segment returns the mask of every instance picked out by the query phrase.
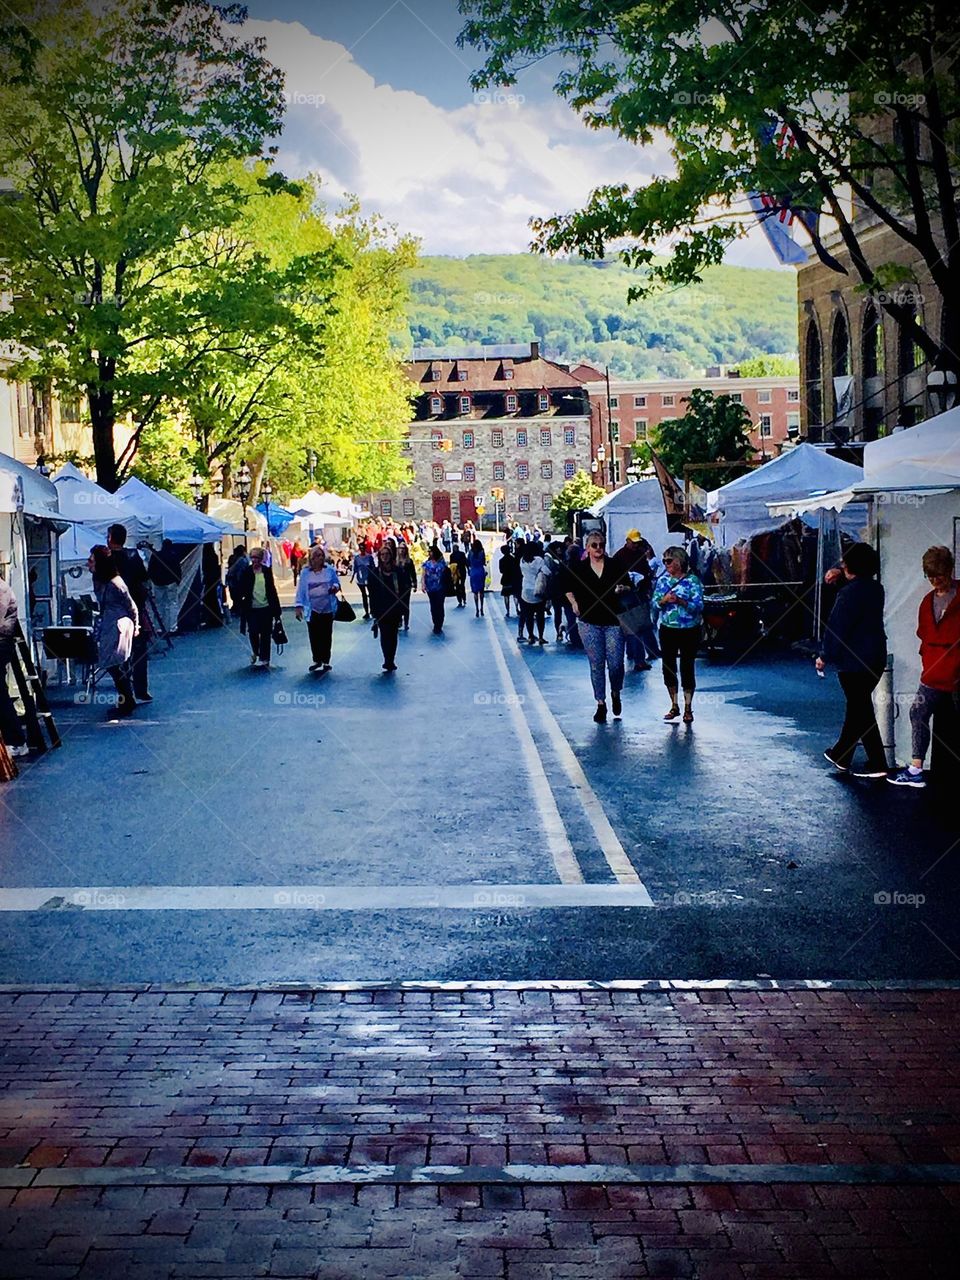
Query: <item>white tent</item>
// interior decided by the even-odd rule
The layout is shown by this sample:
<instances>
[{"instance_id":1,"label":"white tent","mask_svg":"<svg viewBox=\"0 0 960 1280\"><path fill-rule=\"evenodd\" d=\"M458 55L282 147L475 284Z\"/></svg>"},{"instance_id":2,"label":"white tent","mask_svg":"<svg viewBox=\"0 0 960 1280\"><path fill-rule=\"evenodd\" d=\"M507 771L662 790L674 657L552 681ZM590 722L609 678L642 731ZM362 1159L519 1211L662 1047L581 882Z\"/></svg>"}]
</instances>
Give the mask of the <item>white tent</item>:
<instances>
[{"instance_id":1,"label":"white tent","mask_svg":"<svg viewBox=\"0 0 960 1280\"><path fill-rule=\"evenodd\" d=\"M623 545L627 531L635 528L648 540L658 555L677 537L669 533L661 487L655 476L630 483L608 494L591 508L592 514L603 516L606 522L608 547L614 551Z\"/></svg>"},{"instance_id":2,"label":"white tent","mask_svg":"<svg viewBox=\"0 0 960 1280\"><path fill-rule=\"evenodd\" d=\"M36 618L41 625L55 621L57 609L57 535L70 523L60 515L57 488L35 469L5 454L0 454L0 566L18 601L19 615L26 633L30 634L32 621L28 604L32 582Z\"/></svg>"},{"instance_id":3,"label":"white tent","mask_svg":"<svg viewBox=\"0 0 960 1280\"><path fill-rule=\"evenodd\" d=\"M60 562L64 566L86 563L93 545L105 543L108 529L112 524L122 524L127 530L129 541L133 544L144 540L159 544L162 523L158 516L139 510L129 501L102 488L68 462L52 479L58 494L60 511L76 521L60 538Z\"/></svg>"},{"instance_id":4,"label":"white tent","mask_svg":"<svg viewBox=\"0 0 960 1280\"><path fill-rule=\"evenodd\" d=\"M327 516L338 517L352 521L361 515L363 508L349 498L332 492L319 493L313 488L300 498L287 503L287 508L294 516ZM323 521L315 521L319 524Z\"/></svg>"},{"instance_id":5,"label":"white tent","mask_svg":"<svg viewBox=\"0 0 960 1280\"><path fill-rule=\"evenodd\" d=\"M801 444L707 495L707 517L716 517L717 541L721 546L732 546L741 539L778 528L790 516L772 513L770 505L776 503L779 511L788 502L802 503L806 499L858 483L863 475L861 468L837 458L811 445ZM844 512L840 526L855 536L866 521L866 510L862 507Z\"/></svg>"},{"instance_id":6,"label":"white tent","mask_svg":"<svg viewBox=\"0 0 960 1280\"><path fill-rule=\"evenodd\" d=\"M872 504L871 534L881 556L881 576L886 594L885 617L889 651L892 656L894 732L898 761L908 758L910 751L909 706L919 681L920 669L916 631L918 605L929 588L923 577L920 559L930 545L948 545L960 563L960 406L920 424L866 445L862 480L854 485L793 506L801 515L822 508L840 510L865 500ZM782 513L789 504L779 504L776 510Z\"/></svg>"},{"instance_id":7,"label":"white tent","mask_svg":"<svg viewBox=\"0 0 960 1280\"><path fill-rule=\"evenodd\" d=\"M160 520L162 536L177 544L195 544L219 542L231 529L220 521L216 521L193 509L171 495L152 489L137 478L130 478L117 491L117 495L126 500L138 512Z\"/></svg>"}]
</instances>

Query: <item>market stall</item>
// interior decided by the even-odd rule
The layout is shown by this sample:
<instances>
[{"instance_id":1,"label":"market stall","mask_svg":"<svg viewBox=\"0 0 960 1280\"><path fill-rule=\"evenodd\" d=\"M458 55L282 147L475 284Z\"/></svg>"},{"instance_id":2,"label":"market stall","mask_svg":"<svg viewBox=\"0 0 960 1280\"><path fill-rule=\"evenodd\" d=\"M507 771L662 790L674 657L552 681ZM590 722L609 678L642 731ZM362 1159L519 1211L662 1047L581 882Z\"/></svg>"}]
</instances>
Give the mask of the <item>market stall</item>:
<instances>
[{"instance_id":1,"label":"market stall","mask_svg":"<svg viewBox=\"0 0 960 1280\"><path fill-rule=\"evenodd\" d=\"M679 536L669 533L662 490L659 480L655 476L630 483L608 494L591 508L591 514L603 517L606 523L608 546L612 551L623 545L628 530L637 529L653 547L658 555Z\"/></svg>"},{"instance_id":2,"label":"market stall","mask_svg":"<svg viewBox=\"0 0 960 1280\"><path fill-rule=\"evenodd\" d=\"M51 624L57 619L58 541L60 533L68 527L69 521L60 514L57 488L36 470L5 454L0 454L0 575L8 581L18 601L19 614L25 634L31 639L34 630Z\"/></svg>"}]
</instances>

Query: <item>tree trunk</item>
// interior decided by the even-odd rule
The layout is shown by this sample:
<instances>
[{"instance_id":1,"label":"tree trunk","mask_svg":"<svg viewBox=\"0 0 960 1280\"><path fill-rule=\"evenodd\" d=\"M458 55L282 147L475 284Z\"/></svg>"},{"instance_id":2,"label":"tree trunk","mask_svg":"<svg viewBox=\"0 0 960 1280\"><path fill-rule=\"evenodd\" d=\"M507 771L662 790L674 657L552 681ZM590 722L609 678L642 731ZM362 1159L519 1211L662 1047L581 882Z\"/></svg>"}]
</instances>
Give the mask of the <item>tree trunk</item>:
<instances>
[{"instance_id":1,"label":"tree trunk","mask_svg":"<svg viewBox=\"0 0 960 1280\"><path fill-rule=\"evenodd\" d=\"M116 418L112 391L100 384L95 387L88 386L87 395L91 420L97 483L111 493L117 489L119 482L114 435Z\"/></svg>"}]
</instances>

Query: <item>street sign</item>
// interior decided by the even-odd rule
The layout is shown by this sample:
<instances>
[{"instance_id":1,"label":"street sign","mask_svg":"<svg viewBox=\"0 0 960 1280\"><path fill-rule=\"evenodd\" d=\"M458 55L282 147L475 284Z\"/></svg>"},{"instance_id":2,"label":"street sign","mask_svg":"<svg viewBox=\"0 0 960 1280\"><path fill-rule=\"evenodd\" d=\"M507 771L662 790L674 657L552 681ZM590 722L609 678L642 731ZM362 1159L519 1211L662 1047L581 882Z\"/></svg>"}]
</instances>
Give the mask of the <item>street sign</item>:
<instances>
[{"instance_id":1,"label":"street sign","mask_svg":"<svg viewBox=\"0 0 960 1280\"><path fill-rule=\"evenodd\" d=\"M486 508L483 504L478 504L475 509L477 514L481 516L485 514Z\"/></svg>"}]
</instances>

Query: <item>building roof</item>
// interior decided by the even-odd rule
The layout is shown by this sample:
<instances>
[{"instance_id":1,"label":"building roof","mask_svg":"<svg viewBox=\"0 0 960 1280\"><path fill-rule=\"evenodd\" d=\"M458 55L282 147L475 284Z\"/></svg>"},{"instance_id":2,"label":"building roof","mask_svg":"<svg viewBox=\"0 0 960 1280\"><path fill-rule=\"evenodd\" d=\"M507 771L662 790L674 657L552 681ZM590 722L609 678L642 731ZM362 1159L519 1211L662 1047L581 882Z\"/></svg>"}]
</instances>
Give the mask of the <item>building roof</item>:
<instances>
[{"instance_id":1,"label":"building roof","mask_svg":"<svg viewBox=\"0 0 960 1280\"><path fill-rule=\"evenodd\" d=\"M414 360L405 365L405 372L424 394L472 394L485 391L535 391L557 389L579 389L581 383L567 368L539 356L497 357L479 359L470 357ZM468 379L461 381L456 376L457 369L465 367L468 371ZM438 380L431 379L430 373L435 368L439 368L441 376ZM504 367L512 368L513 378L504 378Z\"/></svg>"}]
</instances>

